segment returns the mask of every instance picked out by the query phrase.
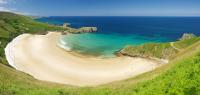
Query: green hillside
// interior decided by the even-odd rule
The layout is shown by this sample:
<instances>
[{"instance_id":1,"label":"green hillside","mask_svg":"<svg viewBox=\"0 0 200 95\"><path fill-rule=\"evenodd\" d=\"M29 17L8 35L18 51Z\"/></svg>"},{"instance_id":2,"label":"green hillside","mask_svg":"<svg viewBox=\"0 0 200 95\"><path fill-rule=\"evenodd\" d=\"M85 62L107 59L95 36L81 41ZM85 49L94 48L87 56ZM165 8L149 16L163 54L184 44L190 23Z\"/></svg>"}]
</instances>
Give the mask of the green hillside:
<instances>
[{"instance_id":1,"label":"green hillside","mask_svg":"<svg viewBox=\"0 0 200 95\"><path fill-rule=\"evenodd\" d=\"M180 49L183 49L187 47L200 40L200 37L193 37L193 38L181 40L174 43L174 46Z\"/></svg>"},{"instance_id":2,"label":"green hillside","mask_svg":"<svg viewBox=\"0 0 200 95\"><path fill-rule=\"evenodd\" d=\"M5 31L3 33L0 29L1 37L1 42L2 42L0 51L1 49L0 55L1 53L0 72L0 95L200 95L200 42L199 38L194 37L187 39L181 40L173 43L173 46L169 43L153 44L148 44L138 47L142 47L143 51L148 52L145 54L151 54L149 55L154 56L162 58L163 54L159 52L169 48L169 52L175 52L172 59L171 57L169 63L153 71L140 75L136 77L121 81L119 81L108 84L95 87L74 87L72 86L53 83L46 82L37 80L30 76L22 72L16 70L6 65L7 63L3 54L3 49L7 42L13 37L12 35L16 36L22 32L17 33L19 30L7 23L10 28L6 29L4 28L0 28ZM12 16L19 16L19 20L20 19L24 20L25 25L29 22L41 24L46 28L41 28L42 26L33 24L31 25L38 29L32 29L29 33L34 33L38 31L55 29L56 30L61 28L59 27L53 26L41 23L36 22L28 17L26 17L9 13L3 13L11 16L5 16L8 18L17 18ZM17 31L8 31L8 29L12 29ZM136 50L140 50L138 49L133 49L134 54ZM157 47L156 51L152 51L156 47ZM176 48L181 49L177 50ZM1 17L2 16L0 12Z\"/></svg>"},{"instance_id":3,"label":"green hillside","mask_svg":"<svg viewBox=\"0 0 200 95\"><path fill-rule=\"evenodd\" d=\"M182 39L184 38L184 35L188 35L186 34L185 33L181 39L182 40L175 41L175 42L159 43L149 43L138 46L133 46L131 45L127 46L120 51L120 53L127 56L140 57L152 57L166 59L170 59L172 58L179 52L198 41L200 41L200 37L193 36L186 39Z\"/></svg>"},{"instance_id":4,"label":"green hillside","mask_svg":"<svg viewBox=\"0 0 200 95\"><path fill-rule=\"evenodd\" d=\"M147 43L149 44L145 44L140 46L127 46L119 52L122 53L124 55L136 57L153 57L167 59L178 52L177 50L172 47L171 47L170 43Z\"/></svg>"},{"instance_id":5,"label":"green hillside","mask_svg":"<svg viewBox=\"0 0 200 95\"><path fill-rule=\"evenodd\" d=\"M49 30L65 30L62 27L56 26L51 25L34 21L31 17L28 17L21 15L5 12L0 12L0 44L0 62L6 64L6 60L4 58L4 52L3 50L7 43L12 40L12 39L20 34L25 33L34 33L43 32Z\"/></svg>"}]
</instances>

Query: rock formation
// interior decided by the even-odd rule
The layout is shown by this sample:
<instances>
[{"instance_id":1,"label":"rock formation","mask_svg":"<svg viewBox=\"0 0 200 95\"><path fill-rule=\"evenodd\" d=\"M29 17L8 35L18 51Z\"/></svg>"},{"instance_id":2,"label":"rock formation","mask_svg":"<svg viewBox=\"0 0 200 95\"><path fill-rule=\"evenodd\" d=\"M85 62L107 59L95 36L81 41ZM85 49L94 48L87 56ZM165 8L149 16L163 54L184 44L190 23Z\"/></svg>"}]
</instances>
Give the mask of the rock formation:
<instances>
[{"instance_id":1,"label":"rock formation","mask_svg":"<svg viewBox=\"0 0 200 95\"><path fill-rule=\"evenodd\" d=\"M194 37L195 37L197 36L191 33L184 33L183 36L178 40L185 40L190 39Z\"/></svg>"},{"instance_id":2,"label":"rock formation","mask_svg":"<svg viewBox=\"0 0 200 95\"><path fill-rule=\"evenodd\" d=\"M77 29L73 28L68 29L70 30L68 30L64 32L77 33L83 33L96 32L97 30L97 28L95 27L82 27Z\"/></svg>"},{"instance_id":3,"label":"rock formation","mask_svg":"<svg viewBox=\"0 0 200 95\"><path fill-rule=\"evenodd\" d=\"M63 28L67 28L70 24L71 23L64 23L63 26Z\"/></svg>"}]
</instances>

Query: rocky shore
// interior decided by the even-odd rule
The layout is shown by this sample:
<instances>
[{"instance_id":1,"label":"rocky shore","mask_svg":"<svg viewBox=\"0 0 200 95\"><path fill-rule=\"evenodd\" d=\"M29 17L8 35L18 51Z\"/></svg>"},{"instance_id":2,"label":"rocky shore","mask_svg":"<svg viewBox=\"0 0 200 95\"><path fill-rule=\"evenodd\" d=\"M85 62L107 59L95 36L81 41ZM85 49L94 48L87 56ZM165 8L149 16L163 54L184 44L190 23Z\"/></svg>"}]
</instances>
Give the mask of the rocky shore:
<instances>
[{"instance_id":1,"label":"rocky shore","mask_svg":"<svg viewBox=\"0 0 200 95\"><path fill-rule=\"evenodd\" d=\"M64 30L62 34L72 33L76 34L85 33L96 32L98 30L97 27L82 27L77 29L73 28L69 28L69 29L65 31Z\"/></svg>"},{"instance_id":2,"label":"rocky shore","mask_svg":"<svg viewBox=\"0 0 200 95\"><path fill-rule=\"evenodd\" d=\"M83 33L96 32L97 30L97 28L95 27L80 27L82 28L74 29L70 29L69 32L72 33Z\"/></svg>"}]
</instances>

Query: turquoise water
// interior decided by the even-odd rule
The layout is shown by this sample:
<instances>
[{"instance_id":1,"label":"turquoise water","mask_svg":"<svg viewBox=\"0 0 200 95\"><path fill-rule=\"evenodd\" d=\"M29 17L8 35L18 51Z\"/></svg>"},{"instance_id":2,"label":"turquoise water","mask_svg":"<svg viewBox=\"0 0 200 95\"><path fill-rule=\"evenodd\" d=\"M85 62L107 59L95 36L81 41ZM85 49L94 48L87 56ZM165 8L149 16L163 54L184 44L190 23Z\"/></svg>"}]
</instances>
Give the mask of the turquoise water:
<instances>
[{"instance_id":1,"label":"turquoise water","mask_svg":"<svg viewBox=\"0 0 200 95\"><path fill-rule=\"evenodd\" d=\"M139 45L148 42L161 42L167 39L161 38L151 38L151 39L137 35L131 35L121 36L117 34L100 34L90 33L86 33L84 34L71 34L61 37L60 40L65 42L68 43L64 46L67 47L68 47L77 52L83 54L87 54L96 56L107 57L113 57L115 56L114 53L122 48L127 45Z\"/></svg>"},{"instance_id":2,"label":"turquoise water","mask_svg":"<svg viewBox=\"0 0 200 95\"><path fill-rule=\"evenodd\" d=\"M71 24L71 27L78 28L84 26L93 26L98 28L98 31L93 33L76 34L72 34L60 37L60 44L66 49L70 49L79 53L98 56L107 57L113 57L115 52L121 49L127 45L138 45L151 42L165 42L174 41L181 37L183 33L193 33L197 35L200 35L200 27L199 29L200 21L200 17L49 17L45 18L42 18L38 19L38 21L61 25L67 22Z\"/></svg>"}]
</instances>

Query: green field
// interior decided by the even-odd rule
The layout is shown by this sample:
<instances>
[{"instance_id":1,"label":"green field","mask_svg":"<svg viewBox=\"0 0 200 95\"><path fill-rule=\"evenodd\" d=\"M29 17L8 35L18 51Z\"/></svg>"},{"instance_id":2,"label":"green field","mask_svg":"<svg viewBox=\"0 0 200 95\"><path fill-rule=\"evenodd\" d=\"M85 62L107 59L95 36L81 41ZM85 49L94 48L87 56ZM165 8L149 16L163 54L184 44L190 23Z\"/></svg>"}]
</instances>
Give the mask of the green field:
<instances>
[{"instance_id":1,"label":"green field","mask_svg":"<svg viewBox=\"0 0 200 95\"><path fill-rule=\"evenodd\" d=\"M140 75L136 77L121 81L117 81L112 83L95 87L75 87L67 85L58 84L41 81L35 79L29 75L22 72L16 70L7 65L4 55L3 49L5 46L13 37L23 33L8 23L7 29L1 27L0 30L1 42L1 47L0 52L1 56L0 67L0 95L200 95L200 39L195 37L190 39L182 40L174 42L174 46L181 50L180 51L172 47L170 43L166 43L154 44L156 43L149 44L145 44L141 46L135 47L129 50L130 52L140 54L141 52L147 56L151 56L161 58L170 58L169 64L164 65L157 69L153 71ZM22 23L21 19L25 25L31 22L37 24L32 24L27 27L31 30L26 32L34 33L46 30L62 30L62 28L55 26L50 25L36 22L28 17L21 16L13 14L7 13L0 13L0 21L5 14L7 18L13 18L20 21L16 23ZM174 52L174 54L169 53L168 57L163 55L162 51ZM14 18L19 16L21 18ZM25 19L28 19L27 23ZM12 23L12 19L10 19ZM173 56L173 58L170 57Z\"/></svg>"}]
</instances>

